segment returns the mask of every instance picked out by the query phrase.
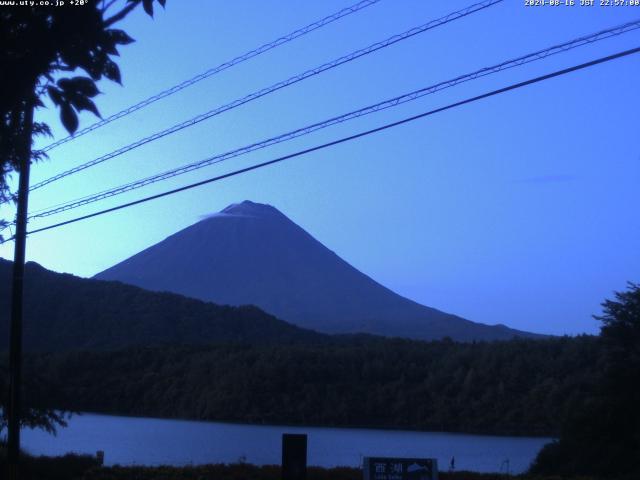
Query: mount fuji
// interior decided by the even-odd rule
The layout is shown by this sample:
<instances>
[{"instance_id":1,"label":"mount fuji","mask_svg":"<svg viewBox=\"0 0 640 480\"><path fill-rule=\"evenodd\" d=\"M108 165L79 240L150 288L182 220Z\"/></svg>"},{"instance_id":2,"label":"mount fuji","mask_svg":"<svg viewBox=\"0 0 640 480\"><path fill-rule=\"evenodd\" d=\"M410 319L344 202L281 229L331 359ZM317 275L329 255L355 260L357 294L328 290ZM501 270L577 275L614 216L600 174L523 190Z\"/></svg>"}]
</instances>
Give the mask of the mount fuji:
<instances>
[{"instance_id":1,"label":"mount fuji","mask_svg":"<svg viewBox=\"0 0 640 480\"><path fill-rule=\"evenodd\" d=\"M241 305L253 304L287 322L324 333L367 333L386 336L428 340L448 337L460 341L509 339L515 336L535 338L539 335L511 329L503 325L484 325L414 302L395 293L353 267L272 206L245 201L230 206L170 236L164 240L96 275L97 279L119 281L154 291L167 291L218 304Z\"/></svg>"}]
</instances>

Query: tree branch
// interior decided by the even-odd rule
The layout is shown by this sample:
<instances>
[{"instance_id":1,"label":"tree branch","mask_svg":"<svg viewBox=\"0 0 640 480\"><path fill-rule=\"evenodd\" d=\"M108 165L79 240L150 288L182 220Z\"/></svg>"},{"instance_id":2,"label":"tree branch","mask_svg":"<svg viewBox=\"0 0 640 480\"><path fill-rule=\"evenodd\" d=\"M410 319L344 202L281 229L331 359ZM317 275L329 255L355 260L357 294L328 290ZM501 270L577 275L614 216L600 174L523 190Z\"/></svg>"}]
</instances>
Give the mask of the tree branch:
<instances>
[{"instance_id":1,"label":"tree branch","mask_svg":"<svg viewBox=\"0 0 640 480\"><path fill-rule=\"evenodd\" d=\"M105 6L105 1L103 0L102 10L103 16L109 8L115 4L117 0L110 0Z\"/></svg>"},{"instance_id":2,"label":"tree branch","mask_svg":"<svg viewBox=\"0 0 640 480\"><path fill-rule=\"evenodd\" d=\"M139 2L132 2L122 9L121 11L109 18L104 21L104 27L108 27L119 21L123 19L134 9L138 6Z\"/></svg>"}]
</instances>

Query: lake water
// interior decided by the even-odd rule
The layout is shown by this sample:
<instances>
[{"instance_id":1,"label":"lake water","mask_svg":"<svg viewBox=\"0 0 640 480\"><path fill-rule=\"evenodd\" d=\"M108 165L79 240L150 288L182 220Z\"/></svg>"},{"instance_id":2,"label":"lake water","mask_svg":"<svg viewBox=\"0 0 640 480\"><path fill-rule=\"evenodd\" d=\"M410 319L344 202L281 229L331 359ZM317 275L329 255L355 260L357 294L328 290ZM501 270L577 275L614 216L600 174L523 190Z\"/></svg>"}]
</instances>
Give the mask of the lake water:
<instances>
[{"instance_id":1,"label":"lake water","mask_svg":"<svg viewBox=\"0 0 640 480\"><path fill-rule=\"evenodd\" d=\"M110 465L180 465L214 463L230 463L242 461L258 465L279 464L281 459L281 434L286 433L308 433L308 464L325 467L340 466L360 467L362 456L396 456L437 458L441 470L447 470L451 457L455 455L456 469L483 472L506 471L507 465L511 473L520 473L526 470L542 446L551 440L547 438L489 436L432 432L394 431L365 429L242 425L238 424L83 414L74 416L70 421L68 428L60 429L56 438L38 430L22 430L22 444L32 454L57 455L72 452L95 454L99 450L105 451L105 464Z\"/></svg>"}]
</instances>

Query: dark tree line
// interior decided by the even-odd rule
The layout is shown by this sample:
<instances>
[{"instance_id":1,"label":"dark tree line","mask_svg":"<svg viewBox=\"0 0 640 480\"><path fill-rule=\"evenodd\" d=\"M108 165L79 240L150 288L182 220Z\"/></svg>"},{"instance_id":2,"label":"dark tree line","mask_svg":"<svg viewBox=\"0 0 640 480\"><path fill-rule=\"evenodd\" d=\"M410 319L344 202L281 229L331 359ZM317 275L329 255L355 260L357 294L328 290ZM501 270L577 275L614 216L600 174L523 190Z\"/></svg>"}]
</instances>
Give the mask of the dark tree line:
<instances>
[{"instance_id":1,"label":"dark tree line","mask_svg":"<svg viewBox=\"0 0 640 480\"><path fill-rule=\"evenodd\" d=\"M367 338L343 338L333 344L267 346L235 345L138 348L109 352L75 352L36 355L29 358L29 370L38 372L56 386L47 393L48 406L74 410L121 414L263 423L386 427L500 434L551 435L558 433L561 419L580 406L591 392L599 355L598 341L593 337L586 337L467 344L448 341L428 342Z\"/></svg>"}]
</instances>

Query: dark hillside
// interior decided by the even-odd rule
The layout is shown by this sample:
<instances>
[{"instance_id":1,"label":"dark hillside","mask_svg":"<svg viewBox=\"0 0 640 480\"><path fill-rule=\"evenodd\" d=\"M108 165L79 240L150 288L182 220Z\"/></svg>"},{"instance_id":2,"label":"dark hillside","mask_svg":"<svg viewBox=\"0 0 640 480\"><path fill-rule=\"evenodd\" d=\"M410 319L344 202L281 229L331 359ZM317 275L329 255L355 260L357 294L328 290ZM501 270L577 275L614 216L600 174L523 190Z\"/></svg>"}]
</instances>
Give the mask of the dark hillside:
<instances>
[{"instance_id":1,"label":"dark hillside","mask_svg":"<svg viewBox=\"0 0 640 480\"><path fill-rule=\"evenodd\" d=\"M113 349L137 345L184 344L205 344L213 342L261 343L320 342L325 340L326 336L288 324L252 306L236 307L216 305L170 293L150 292L137 287L119 283L87 279L50 271L31 261L26 265L24 339L26 351L61 351L75 349ZM12 262L0 259L0 349L5 349L8 344L9 309Z\"/></svg>"}]
</instances>

